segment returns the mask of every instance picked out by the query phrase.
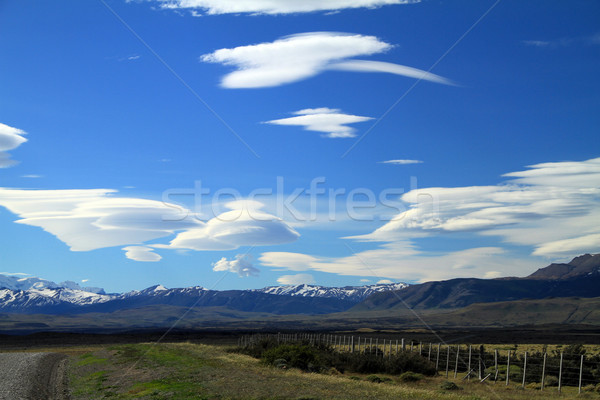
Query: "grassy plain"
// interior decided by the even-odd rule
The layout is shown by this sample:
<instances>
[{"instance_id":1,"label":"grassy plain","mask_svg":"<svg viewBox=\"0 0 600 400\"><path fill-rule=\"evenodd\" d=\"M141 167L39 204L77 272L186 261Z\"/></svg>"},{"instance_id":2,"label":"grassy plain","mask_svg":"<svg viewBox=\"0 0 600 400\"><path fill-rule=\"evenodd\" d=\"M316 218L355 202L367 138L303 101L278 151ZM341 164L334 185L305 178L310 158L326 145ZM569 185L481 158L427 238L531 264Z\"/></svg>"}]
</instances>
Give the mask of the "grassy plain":
<instances>
[{"instance_id":1,"label":"grassy plain","mask_svg":"<svg viewBox=\"0 0 600 400\"><path fill-rule=\"evenodd\" d=\"M417 382L400 382L396 376L380 376L391 380L383 383L371 383L366 376L358 374L340 374L333 371L328 374L307 373L292 369L284 370L268 366L249 356L228 352L225 346L184 343L152 343L109 346L75 347L64 350L70 357L70 383L74 399L97 399L101 398L120 399L426 399L528 399L559 398L556 388L549 388L543 392L532 389L522 389L517 384L506 386L502 383L478 383L451 379L462 389L456 390L445 390L440 387L447 379L443 377L425 378ZM587 392L577 396L576 388L563 388L561 398L596 399L600 397L596 392Z\"/></svg>"}]
</instances>

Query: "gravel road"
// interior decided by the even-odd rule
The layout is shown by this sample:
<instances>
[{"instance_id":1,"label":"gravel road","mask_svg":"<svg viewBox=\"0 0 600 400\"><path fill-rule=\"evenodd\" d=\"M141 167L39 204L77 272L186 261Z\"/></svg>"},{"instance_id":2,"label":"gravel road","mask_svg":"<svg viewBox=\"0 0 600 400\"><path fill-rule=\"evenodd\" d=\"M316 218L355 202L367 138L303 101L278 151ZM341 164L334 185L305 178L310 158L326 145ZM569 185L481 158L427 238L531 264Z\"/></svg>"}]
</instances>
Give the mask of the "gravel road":
<instances>
[{"instance_id":1,"label":"gravel road","mask_svg":"<svg viewBox=\"0 0 600 400\"><path fill-rule=\"evenodd\" d=\"M56 353L0 353L0 400L63 400L69 398L66 380L66 356Z\"/></svg>"}]
</instances>

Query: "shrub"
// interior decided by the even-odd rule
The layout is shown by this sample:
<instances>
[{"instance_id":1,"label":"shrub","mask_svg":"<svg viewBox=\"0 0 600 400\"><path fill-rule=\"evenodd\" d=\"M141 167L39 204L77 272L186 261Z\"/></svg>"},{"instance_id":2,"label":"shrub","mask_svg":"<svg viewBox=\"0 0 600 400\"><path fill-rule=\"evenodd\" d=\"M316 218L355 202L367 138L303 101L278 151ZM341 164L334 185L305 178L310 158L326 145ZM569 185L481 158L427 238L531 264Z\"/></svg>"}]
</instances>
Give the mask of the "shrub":
<instances>
[{"instance_id":1,"label":"shrub","mask_svg":"<svg viewBox=\"0 0 600 400\"><path fill-rule=\"evenodd\" d=\"M370 375L366 377L366 380L375 383L381 383L382 381L382 380L379 376L375 375Z\"/></svg>"},{"instance_id":2,"label":"shrub","mask_svg":"<svg viewBox=\"0 0 600 400\"><path fill-rule=\"evenodd\" d=\"M322 367L317 350L312 346L301 344L283 344L276 347L264 351L261 358L267 363L271 365L276 365L276 362L286 362L286 366L297 368L305 371L309 371L313 372L320 371Z\"/></svg>"},{"instance_id":3,"label":"shrub","mask_svg":"<svg viewBox=\"0 0 600 400\"><path fill-rule=\"evenodd\" d=\"M440 386L442 390L460 390L461 388L453 382L449 381L445 381Z\"/></svg>"},{"instance_id":4,"label":"shrub","mask_svg":"<svg viewBox=\"0 0 600 400\"><path fill-rule=\"evenodd\" d=\"M356 376L350 376L349 379L352 380L360 380L360 377Z\"/></svg>"},{"instance_id":5,"label":"shrub","mask_svg":"<svg viewBox=\"0 0 600 400\"><path fill-rule=\"evenodd\" d=\"M399 376L399 380L402 382L414 382L419 381L425 377L421 374L409 371L403 373Z\"/></svg>"}]
</instances>

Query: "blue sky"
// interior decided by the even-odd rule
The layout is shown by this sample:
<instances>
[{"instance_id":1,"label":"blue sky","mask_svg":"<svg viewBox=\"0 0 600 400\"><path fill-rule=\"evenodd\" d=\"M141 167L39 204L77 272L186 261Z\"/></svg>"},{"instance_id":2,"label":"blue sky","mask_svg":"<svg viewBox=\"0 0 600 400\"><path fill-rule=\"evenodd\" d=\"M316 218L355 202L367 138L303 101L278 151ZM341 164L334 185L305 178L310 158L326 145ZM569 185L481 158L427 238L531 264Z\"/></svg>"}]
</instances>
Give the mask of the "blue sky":
<instances>
[{"instance_id":1,"label":"blue sky","mask_svg":"<svg viewBox=\"0 0 600 400\"><path fill-rule=\"evenodd\" d=\"M600 6L593 2L446 1L354 0L288 1L250 0L130 1L48 2L6 1L0 4L0 272L25 273L57 281L78 280L113 291L139 289L158 283L171 287L197 285L224 289L306 282L335 286L373 283L383 280L414 282L461 277L523 276L546 264L600 249L600 147L598 131L600 124Z\"/></svg>"}]
</instances>

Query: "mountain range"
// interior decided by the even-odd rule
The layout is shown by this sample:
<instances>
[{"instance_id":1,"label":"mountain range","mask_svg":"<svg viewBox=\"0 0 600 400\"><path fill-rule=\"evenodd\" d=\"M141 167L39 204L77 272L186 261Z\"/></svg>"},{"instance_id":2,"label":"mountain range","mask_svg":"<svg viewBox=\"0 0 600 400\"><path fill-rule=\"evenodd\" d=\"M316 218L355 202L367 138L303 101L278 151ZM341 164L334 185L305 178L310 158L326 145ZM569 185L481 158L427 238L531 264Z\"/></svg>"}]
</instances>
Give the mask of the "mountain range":
<instances>
[{"instance_id":1,"label":"mountain range","mask_svg":"<svg viewBox=\"0 0 600 400\"><path fill-rule=\"evenodd\" d=\"M106 312L156 305L208 307L225 307L232 310L251 312L263 312L275 314L324 314L345 311L374 293L401 289L409 285L403 283L381 284L352 287L333 288L313 285L301 285L279 286L248 290L229 290L225 291L209 290L199 286L169 289L161 285L156 285L140 291L133 291L121 294L106 294L103 289L82 287L71 281L63 282L59 284L43 279L32 277L22 278L0 275L0 312L30 314L38 313L51 314Z\"/></svg>"},{"instance_id":2,"label":"mountain range","mask_svg":"<svg viewBox=\"0 0 600 400\"><path fill-rule=\"evenodd\" d=\"M563 264L552 264L528 276L491 279L464 278L410 285L401 283L332 288L314 285L277 286L248 290L210 290L199 286L169 289L158 284L143 290L124 293L105 293L103 289L82 287L73 282L54 283L43 279L0 276L0 330L11 333L58 329L62 330L85 329L101 330L158 328L169 326L183 314L187 317L177 325L191 329L200 327L216 329L233 328L256 329L260 327L274 329L306 327L322 328L335 326L350 329L374 326L398 327L415 325L415 310L426 316L429 323L439 326L510 326L526 323L600 324L600 314L594 311L600 302L600 255L585 254Z\"/></svg>"}]
</instances>

